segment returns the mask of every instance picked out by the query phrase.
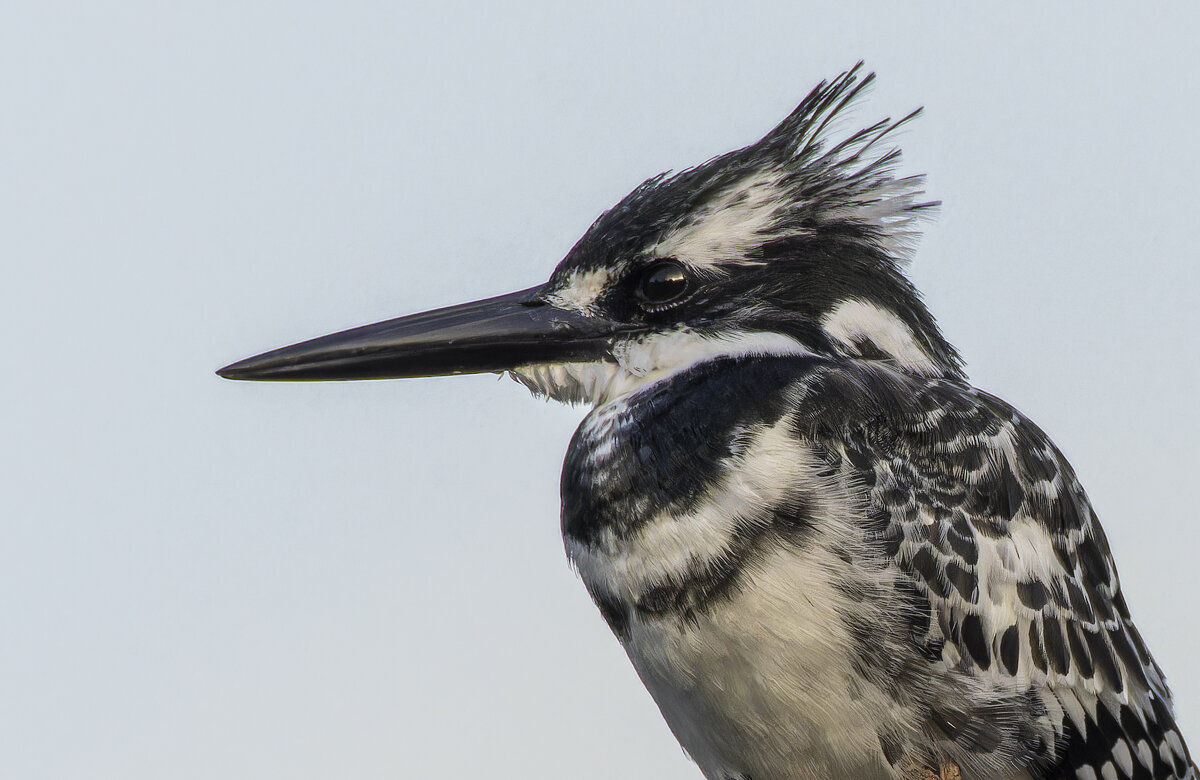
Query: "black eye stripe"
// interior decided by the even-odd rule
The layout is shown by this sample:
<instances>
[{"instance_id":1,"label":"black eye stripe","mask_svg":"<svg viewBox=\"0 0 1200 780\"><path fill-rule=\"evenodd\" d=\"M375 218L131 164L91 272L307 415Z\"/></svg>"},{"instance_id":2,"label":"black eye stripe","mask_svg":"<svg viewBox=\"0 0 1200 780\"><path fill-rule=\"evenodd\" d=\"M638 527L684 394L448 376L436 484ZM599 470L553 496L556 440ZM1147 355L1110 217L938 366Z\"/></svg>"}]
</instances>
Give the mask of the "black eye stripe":
<instances>
[{"instance_id":1,"label":"black eye stripe","mask_svg":"<svg viewBox=\"0 0 1200 780\"><path fill-rule=\"evenodd\" d=\"M641 301L650 308L657 308L681 299L693 286L693 281L684 265L674 259L665 259L652 264L643 270L637 283L636 292Z\"/></svg>"}]
</instances>

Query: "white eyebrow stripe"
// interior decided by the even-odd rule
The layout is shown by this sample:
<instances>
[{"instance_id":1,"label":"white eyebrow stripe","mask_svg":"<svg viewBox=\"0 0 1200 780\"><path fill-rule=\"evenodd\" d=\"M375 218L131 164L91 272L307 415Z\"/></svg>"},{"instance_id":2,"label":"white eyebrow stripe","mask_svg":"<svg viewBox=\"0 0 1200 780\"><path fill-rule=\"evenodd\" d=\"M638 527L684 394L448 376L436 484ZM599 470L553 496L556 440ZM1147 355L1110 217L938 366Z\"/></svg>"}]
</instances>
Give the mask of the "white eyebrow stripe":
<instances>
[{"instance_id":1,"label":"white eyebrow stripe","mask_svg":"<svg viewBox=\"0 0 1200 780\"><path fill-rule=\"evenodd\" d=\"M779 171L771 170L756 172L743 178L668 233L651 250L652 255L660 257L674 257L700 270L717 270L723 265L755 262L747 259L752 249L759 247L774 233L779 214L789 203L787 192L778 185Z\"/></svg>"}]
</instances>

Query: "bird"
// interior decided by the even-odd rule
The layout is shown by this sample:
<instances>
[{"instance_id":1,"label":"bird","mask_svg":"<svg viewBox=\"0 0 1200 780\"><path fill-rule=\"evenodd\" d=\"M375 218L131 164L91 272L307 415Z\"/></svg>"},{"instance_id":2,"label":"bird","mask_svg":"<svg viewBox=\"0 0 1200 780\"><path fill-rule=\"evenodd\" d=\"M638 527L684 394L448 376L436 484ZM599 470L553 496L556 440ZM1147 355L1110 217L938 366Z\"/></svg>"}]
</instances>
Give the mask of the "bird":
<instances>
[{"instance_id":1,"label":"bird","mask_svg":"<svg viewBox=\"0 0 1200 780\"><path fill-rule=\"evenodd\" d=\"M907 273L923 224L940 203L926 199L923 175L900 175L896 137L921 111L837 134L876 77L860 64L813 88L794 111L758 141L685 170L652 176L595 220L543 284L493 298L388 320L273 350L226 366L217 374L239 380L349 380L506 373L540 397L590 407L568 446L561 476L561 529L567 557L682 747L708 780L972 780L1196 780L1198 773L1176 723L1172 693L1131 618L1104 530L1071 465L1045 432L1012 405L970 384L960 354L944 335Z\"/></svg>"}]
</instances>

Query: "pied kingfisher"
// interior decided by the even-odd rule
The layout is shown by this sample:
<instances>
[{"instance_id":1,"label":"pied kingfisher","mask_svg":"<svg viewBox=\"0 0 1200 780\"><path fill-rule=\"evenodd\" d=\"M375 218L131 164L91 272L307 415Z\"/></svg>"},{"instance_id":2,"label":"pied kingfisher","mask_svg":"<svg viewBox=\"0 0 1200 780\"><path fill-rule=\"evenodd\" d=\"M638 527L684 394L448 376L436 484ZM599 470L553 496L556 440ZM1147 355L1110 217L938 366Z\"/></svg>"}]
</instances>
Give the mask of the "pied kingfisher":
<instances>
[{"instance_id":1,"label":"pied kingfisher","mask_svg":"<svg viewBox=\"0 0 1200 780\"><path fill-rule=\"evenodd\" d=\"M795 111L760 141L685 171L652 177L597 219L543 286L358 328L251 357L217 372L235 380L341 380L505 371L540 396L592 405L570 444L562 475L562 531L568 556L682 746L709 780L877 779L1197 779L1197 773L1175 723L1170 691L1130 617L1104 533L1072 467L1044 432L1012 406L968 384L959 357L904 274L920 220L938 204L922 200L922 176L896 177L891 135L918 112L834 139L829 128L873 79L860 65L810 92Z\"/></svg>"}]
</instances>

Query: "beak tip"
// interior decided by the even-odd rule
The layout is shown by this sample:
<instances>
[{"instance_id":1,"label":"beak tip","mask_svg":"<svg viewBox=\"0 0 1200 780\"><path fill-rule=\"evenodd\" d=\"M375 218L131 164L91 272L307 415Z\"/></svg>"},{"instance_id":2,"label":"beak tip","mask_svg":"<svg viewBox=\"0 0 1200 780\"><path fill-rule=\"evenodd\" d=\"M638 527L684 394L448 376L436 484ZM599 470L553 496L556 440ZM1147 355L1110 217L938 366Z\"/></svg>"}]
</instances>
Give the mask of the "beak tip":
<instances>
[{"instance_id":1,"label":"beak tip","mask_svg":"<svg viewBox=\"0 0 1200 780\"><path fill-rule=\"evenodd\" d=\"M216 375L224 379L234 380L249 379L253 378L253 372L248 370L244 365L245 361L239 361L215 370Z\"/></svg>"}]
</instances>

